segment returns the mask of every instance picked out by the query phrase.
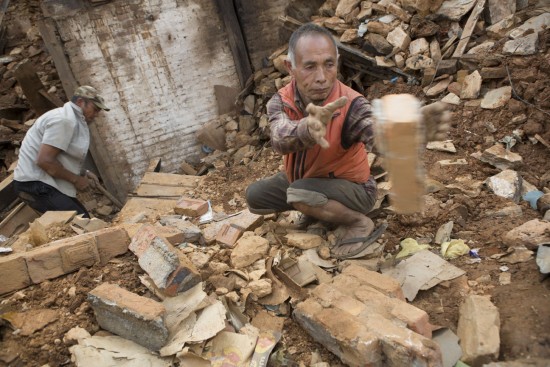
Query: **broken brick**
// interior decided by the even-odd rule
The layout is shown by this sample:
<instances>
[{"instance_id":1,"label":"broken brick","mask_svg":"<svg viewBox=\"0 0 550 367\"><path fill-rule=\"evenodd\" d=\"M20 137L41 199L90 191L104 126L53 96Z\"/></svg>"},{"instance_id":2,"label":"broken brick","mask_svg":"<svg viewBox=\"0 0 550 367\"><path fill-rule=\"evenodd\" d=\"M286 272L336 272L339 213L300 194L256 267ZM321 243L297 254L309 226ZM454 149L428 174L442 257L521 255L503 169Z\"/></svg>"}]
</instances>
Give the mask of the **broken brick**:
<instances>
[{"instance_id":1,"label":"broken brick","mask_svg":"<svg viewBox=\"0 0 550 367\"><path fill-rule=\"evenodd\" d=\"M189 198L185 197L181 197L177 202L174 208L174 212L179 215L184 215L194 217L200 216L204 214L208 211L208 202L203 200Z\"/></svg>"},{"instance_id":2,"label":"broken brick","mask_svg":"<svg viewBox=\"0 0 550 367\"><path fill-rule=\"evenodd\" d=\"M357 265L350 265L343 270L342 274L348 275L354 277L362 284L371 287L390 297L396 298L404 301L405 299L403 292L398 282L392 278L373 271L369 270Z\"/></svg>"},{"instance_id":3,"label":"broken brick","mask_svg":"<svg viewBox=\"0 0 550 367\"><path fill-rule=\"evenodd\" d=\"M243 231L235 226L229 223L225 223L217 234L216 239L217 242L229 248L233 248L240 237L243 233Z\"/></svg>"},{"instance_id":4,"label":"broken brick","mask_svg":"<svg viewBox=\"0 0 550 367\"><path fill-rule=\"evenodd\" d=\"M3 279L0 283L0 294L4 294L13 291L26 287L32 284L27 268L25 260L20 254L13 254L4 257L0 257L0 279Z\"/></svg>"},{"instance_id":5,"label":"broken brick","mask_svg":"<svg viewBox=\"0 0 550 367\"><path fill-rule=\"evenodd\" d=\"M104 329L120 336L131 340L139 344L152 350L157 351L166 344L169 335L168 330L164 322L164 318L166 311L164 305L151 299L137 295L113 284L104 283L91 291L88 296L88 300L93 308L98 324Z\"/></svg>"}]
</instances>

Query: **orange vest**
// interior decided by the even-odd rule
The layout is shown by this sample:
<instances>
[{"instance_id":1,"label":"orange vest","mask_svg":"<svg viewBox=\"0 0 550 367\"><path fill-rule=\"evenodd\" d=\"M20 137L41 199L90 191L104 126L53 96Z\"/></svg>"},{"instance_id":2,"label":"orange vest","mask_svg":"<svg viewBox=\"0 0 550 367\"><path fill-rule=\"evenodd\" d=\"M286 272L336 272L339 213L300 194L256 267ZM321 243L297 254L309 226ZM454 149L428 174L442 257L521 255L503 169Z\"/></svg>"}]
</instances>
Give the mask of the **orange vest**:
<instances>
[{"instance_id":1,"label":"orange vest","mask_svg":"<svg viewBox=\"0 0 550 367\"><path fill-rule=\"evenodd\" d=\"M359 93L337 81L323 105L325 105L343 96L348 96L348 103L342 108L334 113L332 120L327 126L325 138L330 144L329 148L323 149L317 144L309 149L284 155L285 171L290 182L304 178L338 178L357 183L364 183L369 179L370 169L364 144L359 142L354 144L348 149L342 148L341 133L350 107L354 99L362 97ZM279 90L284 106L284 112L296 123L305 116L295 105L295 81Z\"/></svg>"}]
</instances>

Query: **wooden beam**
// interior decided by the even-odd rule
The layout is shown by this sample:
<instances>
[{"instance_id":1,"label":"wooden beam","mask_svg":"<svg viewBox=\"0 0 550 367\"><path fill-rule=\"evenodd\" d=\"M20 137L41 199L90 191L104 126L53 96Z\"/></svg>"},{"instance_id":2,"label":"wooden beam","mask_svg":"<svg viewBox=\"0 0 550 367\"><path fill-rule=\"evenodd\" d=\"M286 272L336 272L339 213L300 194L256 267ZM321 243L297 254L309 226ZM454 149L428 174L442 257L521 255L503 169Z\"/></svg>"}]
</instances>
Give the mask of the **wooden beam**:
<instances>
[{"instance_id":1,"label":"wooden beam","mask_svg":"<svg viewBox=\"0 0 550 367\"><path fill-rule=\"evenodd\" d=\"M458 44L451 58L460 58L464 52L472 34L478 19L484 8L486 0L478 0L471 13L467 21L461 36Z\"/></svg>"},{"instance_id":2,"label":"wooden beam","mask_svg":"<svg viewBox=\"0 0 550 367\"><path fill-rule=\"evenodd\" d=\"M29 103L38 116L39 116L52 109L58 107L47 98L44 97L40 92L40 90L44 90L45 88L35 71L31 62L27 61L18 65L14 71L14 75L22 89Z\"/></svg>"},{"instance_id":3,"label":"wooden beam","mask_svg":"<svg viewBox=\"0 0 550 367\"><path fill-rule=\"evenodd\" d=\"M248 79L252 74L252 69L247 49L235 9L233 0L215 0L220 14L224 23L237 72L240 82L241 88L244 88Z\"/></svg>"},{"instance_id":4,"label":"wooden beam","mask_svg":"<svg viewBox=\"0 0 550 367\"><path fill-rule=\"evenodd\" d=\"M13 179L13 173L10 175L0 183L0 210L3 210L11 205L12 202L18 198L14 188Z\"/></svg>"},{"instance_id":5,"label":"wooden beam","mask_svg":"<svg viewBox=\"0 0 550 367\"><path fill-rule=\"evenodd\" d=\"M65 54L61 41L57 38L55 23L50 19L46 19L38 21L38 28L50 56L51 56L67 97L72 96L74 91L78 86L78 85Z\"/></svg>"}]
</instances>

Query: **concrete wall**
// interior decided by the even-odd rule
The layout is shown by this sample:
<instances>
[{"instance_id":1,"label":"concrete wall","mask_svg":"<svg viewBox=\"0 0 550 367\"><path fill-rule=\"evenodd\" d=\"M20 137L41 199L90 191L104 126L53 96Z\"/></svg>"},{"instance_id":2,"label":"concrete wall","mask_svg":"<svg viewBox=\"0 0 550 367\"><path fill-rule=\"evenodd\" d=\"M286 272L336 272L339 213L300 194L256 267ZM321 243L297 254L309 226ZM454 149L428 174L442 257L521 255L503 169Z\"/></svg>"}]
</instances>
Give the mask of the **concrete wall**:
<instances>
[{"instance_id":1,"label":"concrete wall","mask_svg":"<svg viewBox=\"0 0 550 367\"><path fill-rule=\"evenodd\" d=\"M174 171L185 157L198 156L199 148L193 134L201 125L217 116L217 107L213 86L217 83L239 89L239 83L222 21L212 0L120 0L96 7L90 7L85 3L49 0L49 4L43 5L44 13L54 18L73 72L79 84L89 84L97 88L104 95L111 110L98 119L93 127L97 140L93 143L101 146L98 156L93 156L97 164L113 180L114 188L122 196L137 185L151 158L162 157L163 170Z\"/></svg>"}]
</instances>

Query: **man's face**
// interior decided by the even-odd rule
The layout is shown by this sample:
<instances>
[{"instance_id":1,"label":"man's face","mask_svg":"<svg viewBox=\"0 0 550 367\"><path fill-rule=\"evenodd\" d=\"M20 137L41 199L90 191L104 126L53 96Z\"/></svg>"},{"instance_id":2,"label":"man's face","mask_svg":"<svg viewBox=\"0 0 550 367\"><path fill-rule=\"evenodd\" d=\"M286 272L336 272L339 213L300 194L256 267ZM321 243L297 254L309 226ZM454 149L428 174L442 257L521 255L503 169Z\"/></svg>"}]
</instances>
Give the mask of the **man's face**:
<instances>
[{"instance_id":1,"label":"man's face","mask_svg":"<svg viewBox=\"0 0 550 367\"><path fill-rule=\"evenodd\" d=\"M291 75L295 79L298 90L305 104L312 103L319 105L327 98L331 91L337 78L337 52L331 40L327 36L314 34L301 37L296 44L295 57L296 66L293 69L288 61L287 66Z\"/></svg>"},{"instance_id":2,"label":"man's face","mask_svg":"<svg viewBox=\"0 0 550 367\"><path fill-rule=\"evenodd\" d=\"M93 122L101 110L101 109L94 104L91 100L86 100L82 99L83 103L78 105L82 108L83 114L87 123L89 124Z\"/></svg>"}]
</instances>

